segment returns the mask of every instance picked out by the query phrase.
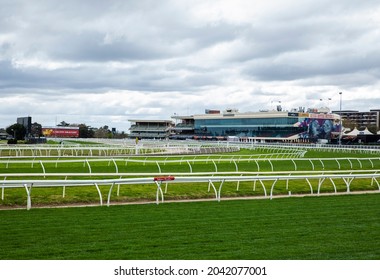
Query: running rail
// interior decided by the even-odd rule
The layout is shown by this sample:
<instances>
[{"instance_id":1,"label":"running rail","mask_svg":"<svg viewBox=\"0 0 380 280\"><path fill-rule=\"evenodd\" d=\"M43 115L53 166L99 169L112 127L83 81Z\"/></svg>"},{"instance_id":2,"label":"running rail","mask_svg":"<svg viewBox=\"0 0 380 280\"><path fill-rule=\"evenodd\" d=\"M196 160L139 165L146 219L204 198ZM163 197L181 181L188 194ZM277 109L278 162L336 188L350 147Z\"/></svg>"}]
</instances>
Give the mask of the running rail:
<instances>
[{"instance_id":1,"label":"running rail","mask_svg":"<svg viewBox=\"0 0 380 280\"><path fill-rule=\"evenodd\" d=\"M159 204L161 196L161 202L164 202L164 194L161 187L162 182L171 183L207 183L212 186L214 191L216 200L220 202L222 189L224 182L260 182L263 188L265 197L268 196L264 182L273 181L270 190L270 199L272 199L274 190L276 183L280 181L299 180L306 180L310 188L310 194L313 195L313 187L310 180L318 180L318 196L322 185L326 179L333 183L334 189L336 194L336 189L334 180L339 179L343 180L345 184L347 193L350 193L350 186L354 179L371 179L371 184L376 183L380 192L380 184L379 182L380 174L376 173L366 173L364 174L319 174L313 175L309 174L299 175L268 175L246 176L189 176L177 177L171 176L157 177L109 179L92 179L80 180L76 179L64 180L33 180L29 179L21 180L5 180L0 181L1 188L25 188L27 195L27 210L31 209L31 196L32 188L39 187L50 187L75 186L79 187L86 186L94 186L98 192L99 196L100 205L103 205L103 198L98 185L106 185L110 186L107 201L107 206L110 206L110 201L113 187L116 185L143 184L156 184L157 188L156 197L156 204ZM215 186L217 182L220 186Z\"/></svg>"}]
</instances>

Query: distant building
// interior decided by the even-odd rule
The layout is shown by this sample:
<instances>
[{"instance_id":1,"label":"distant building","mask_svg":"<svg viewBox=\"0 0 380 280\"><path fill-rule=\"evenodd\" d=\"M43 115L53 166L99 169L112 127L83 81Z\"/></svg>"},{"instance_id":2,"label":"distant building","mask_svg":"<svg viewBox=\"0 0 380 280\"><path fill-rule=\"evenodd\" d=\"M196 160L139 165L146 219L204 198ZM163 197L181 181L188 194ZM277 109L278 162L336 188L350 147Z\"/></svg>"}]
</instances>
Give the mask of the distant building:
<instances>
[{"instance_id":1,"label":"distant building","mask_svg":"<svg viewBox=\"0 0 380 280\"><path fill-rule=\"evenodd\" d=\"M5 132L0 131L0 140L7 140L12 138L12 136L7 133L4 131Z\"/></svg>"},{"instance_id":2,"label":"distant building","mask_svg":"<svg viewBox=\"0 0 380 280\"><path fill-rule=\"evenodd\" d=\"M327 110L308 109L306 113L304 108L287 111L277 108L277 111L267 111L240 113L237 109L228 109L222 112L206 110L205 114L186 116L181 116L175 115L171 117L180 122L171 130L175 133L171 138L178 139L190 139L228 140L231 137L237 137L242 141L282 141L305 142L315 142L321 139L329 141L338 138L340 131L340 116L336 114L332 114Z\"/></svg>"},{"instance_id":3,"label":"distant building","mask_svg":"<svg viewBox=\"0 0 380 280\"><path fill-rule=\"evenodd\" d=\"M171 117L177 120L178 121L180 122L175 125L175 126L171 128L172 134L171 132L170 138L180 140L193 139L195 135L195 121L194 116L184 116L176 115Z\"/></svg>"},{"instance_id":4,"label":"distant building","mask_svg":"<svg viewBox=\"0 0 380 280\"><path fill-rule=\"evenodd\" d=\"M170 134L171 134L171 130L174 126L174 122L170 120L129 120L132 124L130 128L130 132L129 136L130 138L149 139L164 139L169 138Z\"/></svg>"},{"instance_id":5,"label":"distant building","mask_svg":"<svg viewBox=\"0 0 380 280\"><path fill-rule=\"evenodd\" d=\"M345 120L350 123L351 123L353 127L362 128L368 127L369 128L373 128L375 132L379 130L380 128L380 109L375 109L365 112L355 111L357 110L351 110L333 111L333 113L338 114L341 116L343 121Z\"/></svg>"}]
</instances>

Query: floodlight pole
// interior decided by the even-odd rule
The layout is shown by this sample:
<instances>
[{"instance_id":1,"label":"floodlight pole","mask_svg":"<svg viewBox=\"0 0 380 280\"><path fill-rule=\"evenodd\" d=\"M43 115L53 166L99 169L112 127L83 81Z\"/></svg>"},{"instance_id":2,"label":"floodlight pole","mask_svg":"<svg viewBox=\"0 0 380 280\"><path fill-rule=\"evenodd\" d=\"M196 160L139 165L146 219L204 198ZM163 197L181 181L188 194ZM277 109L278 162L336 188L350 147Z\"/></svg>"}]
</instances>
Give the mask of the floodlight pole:
<instances>
[{"instance_id":1,"label":"floodlight pole","mask_svg":"<svg viewBox=\"0 0 380 280\"><path fill-rule=\"evenodd\" d=\"M339 140L339 145L341 145L342 137L342 127L343 129L342 122L342 92L339 92L340 98L340 125Z\"/></svg>"}]
</instances>

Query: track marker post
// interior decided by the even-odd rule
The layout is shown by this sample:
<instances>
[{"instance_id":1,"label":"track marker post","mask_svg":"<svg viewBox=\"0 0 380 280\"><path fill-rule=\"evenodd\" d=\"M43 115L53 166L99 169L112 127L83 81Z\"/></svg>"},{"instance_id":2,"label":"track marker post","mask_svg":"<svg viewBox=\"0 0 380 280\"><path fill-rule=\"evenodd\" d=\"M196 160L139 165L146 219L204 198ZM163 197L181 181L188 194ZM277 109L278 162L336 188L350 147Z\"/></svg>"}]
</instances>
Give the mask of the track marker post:
<instances>
[{"instance_id":1,"label":"track marker post","mask_svg":"<svg viewBox=\"0 0 380 280\"><path fill-rule=\"evenodd\" d=\"M155 182L157 186L156 199L156 203L158 206L159 202L159 195L161 195L161 201L163 204L164 200L164 195L161 186L162 182L164 182L169 183L166 181L171 181L175 180L175 177L173 176L161 176L157 177L154 177L153 180Z\"/></svg>"}]
</instances>

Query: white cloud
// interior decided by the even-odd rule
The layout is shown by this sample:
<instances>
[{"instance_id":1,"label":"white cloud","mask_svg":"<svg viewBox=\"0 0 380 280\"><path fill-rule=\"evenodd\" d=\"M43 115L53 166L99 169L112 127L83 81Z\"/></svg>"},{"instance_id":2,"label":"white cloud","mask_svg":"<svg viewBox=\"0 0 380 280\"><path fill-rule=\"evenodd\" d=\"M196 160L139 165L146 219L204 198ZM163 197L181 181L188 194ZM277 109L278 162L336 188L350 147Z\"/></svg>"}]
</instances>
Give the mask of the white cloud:
<instances>
[{"instance_id":1,"label":"white cloud","mask_svg":"<svg viewBox=\"0 0 380 280\"><path fill-rule=\"evenodd\" d=\"M274 1L222 0L217 2L204 0L190 1L155 1L151 0L135 1L52 1L0 0L0 101L4 108L0 115L0 128L13 124L18 116L32 115L33 120L52 126L57 120L99 126L117 126L118 130L126 130L129 126L128 119L143 118L157 118L168 119L173 113L184 114L202 113L205 108L223 109L231 106L247 112L272 107L275 101L281 100L284 108L289 109L300 106L312 107L321 105L320 99L331 100L326 103L334 109L339 105L338 92L344 91L344 108L366 110L379 107L380 46L380 4L376 0L354 1L345 0L329 1L296 0Z\"/></svg>"}]
</instances>

